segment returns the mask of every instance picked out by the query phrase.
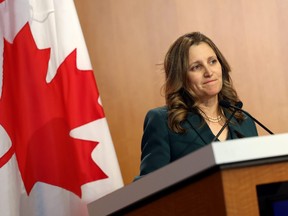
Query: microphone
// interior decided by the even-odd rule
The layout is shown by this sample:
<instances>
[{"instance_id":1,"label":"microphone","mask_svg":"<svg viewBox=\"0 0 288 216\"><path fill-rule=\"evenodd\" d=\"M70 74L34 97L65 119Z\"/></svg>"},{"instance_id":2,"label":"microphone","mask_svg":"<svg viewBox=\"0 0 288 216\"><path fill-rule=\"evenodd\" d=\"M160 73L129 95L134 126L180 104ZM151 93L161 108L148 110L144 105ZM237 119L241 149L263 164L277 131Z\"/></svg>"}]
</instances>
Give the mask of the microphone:
<instances>
[{"instance_id":1,"label":"microphone","mask_svg":"<svg viewBox=\"0 0 288 216\"><path fill-rule=\"evenodd\" d=\"M231 104L229 101L221 100L219 103L219 105L225 108L233 108L235 112L235 110L236 110L240 111L244 113L248 116L259 125L264 129L270 134L272 135L275 134L271 131L260 122L252 116L247 112L245 110L241 109L243 107L238 107Z\"/></svg>"},{"instance_id":2,"label":"microphone","mask_svg":"<svg viewBox=\"0 0 288 216\"><path fill-rule=\"evenodd\" d=\"M225 123L222 127L218 133L214 138L212 141L212 142L216 141L223 131L228 125L230 122L232 118L238 110L236 109L234 109L232 113ZM240 101L236 103L235 106L240 109L241 109L243 105L244 104ZM219 105L223 106L221 104L221 100L219 103ZM241 133L242 137L245 137L242 135ZM226 102L225 100L224 102Z\"/></svg>"}]
</instances>

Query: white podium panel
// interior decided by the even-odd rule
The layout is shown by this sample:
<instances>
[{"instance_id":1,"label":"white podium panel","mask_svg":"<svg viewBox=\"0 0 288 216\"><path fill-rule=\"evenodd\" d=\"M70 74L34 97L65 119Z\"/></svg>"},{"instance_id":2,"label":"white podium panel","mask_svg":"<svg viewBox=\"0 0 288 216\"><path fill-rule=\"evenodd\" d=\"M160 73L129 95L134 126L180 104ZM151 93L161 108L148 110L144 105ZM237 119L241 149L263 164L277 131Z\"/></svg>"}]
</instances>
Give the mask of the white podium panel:
<instances>
[{"instance_id":1,"label":"white podium panel","mask_svg":"<svg viewBox=\"0 0 288 216\"><path fill-rule=\"evenodd\" d=\"M277 135L273 135L232 140L221 142L215 142L200 149L142 178L126 186L91 203L88 206L90 216L109 215L134 204L146 198L163 190L187 179L197 175L205 171L217 166L221 169L225 169L225 167L242 166L270 163L274 161L288 161L288 134L279 134Z\"/></svg>"}]
</instances>

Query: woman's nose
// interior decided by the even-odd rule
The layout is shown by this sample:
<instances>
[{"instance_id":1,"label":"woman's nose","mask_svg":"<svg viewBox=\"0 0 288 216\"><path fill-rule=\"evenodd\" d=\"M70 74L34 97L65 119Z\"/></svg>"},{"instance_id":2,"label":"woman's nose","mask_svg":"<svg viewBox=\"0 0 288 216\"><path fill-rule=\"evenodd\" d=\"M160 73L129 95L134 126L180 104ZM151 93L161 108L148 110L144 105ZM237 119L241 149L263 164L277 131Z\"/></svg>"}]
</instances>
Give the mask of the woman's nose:
<instances>
[{"instance_id":1,"label":"woman's nose","mask_svg":"<svg viewBox=\"0 0 288 216\"><path fill-rule=\"evenodd\" d=\"M205 71L204 75L208 77L211 77L213 73L212 69L208 66L205 67Z\"/></svg>"}]
</instances>

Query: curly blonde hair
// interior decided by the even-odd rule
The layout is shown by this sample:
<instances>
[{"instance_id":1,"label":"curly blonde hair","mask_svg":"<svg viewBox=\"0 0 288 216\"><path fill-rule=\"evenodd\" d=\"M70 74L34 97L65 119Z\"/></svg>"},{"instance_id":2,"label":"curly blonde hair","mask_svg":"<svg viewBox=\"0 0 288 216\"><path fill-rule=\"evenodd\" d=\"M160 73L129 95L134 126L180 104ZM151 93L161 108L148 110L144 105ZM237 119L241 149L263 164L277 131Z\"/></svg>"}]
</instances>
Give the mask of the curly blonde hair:
<instances>
[{"instance_id":1,"label":"curly blonde hair","mask_svg":"<svg viewBox=\"0 0 288 216\"><path fill-rule=\"evenodd\" d=\"M208 44L214 51L222 67L222 77L223 83L222 88L218 95L218 100L226 100L233 104L239 101L237 93L233 86L232 80L229 74L231 69L227 61L223 55L210 38L198 32L191 32L180 37L172 44L167 53L164 60L165 81L164 86L164 91L166 103L168 110L168 125L170 129L177 133L184 133L185 131L181 124L187 117L188 112L194 112L199 113L198 105L199 99L191 91L189 87L187 75L189 70L189 50L192 45L197 45L202 42ZM238 113L234 114L237 121L242 121L244 117L242 113Z\"/></svg>"}]
</instances>

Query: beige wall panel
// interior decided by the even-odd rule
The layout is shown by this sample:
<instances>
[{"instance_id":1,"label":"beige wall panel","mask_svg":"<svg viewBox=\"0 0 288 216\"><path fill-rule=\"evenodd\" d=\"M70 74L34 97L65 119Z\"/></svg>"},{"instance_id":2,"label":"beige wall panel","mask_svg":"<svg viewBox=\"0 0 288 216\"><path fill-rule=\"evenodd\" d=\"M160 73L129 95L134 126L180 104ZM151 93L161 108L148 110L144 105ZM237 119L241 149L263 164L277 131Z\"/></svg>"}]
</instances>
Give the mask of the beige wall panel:
<instances>
[{"instance_id":1,"label":"beige wall panel","mask_svg":"<svg viewBox=\"0 0 288 216\"><path fill-rule=\"evenodd\" d=\"M288 1L282 0L241 0L234 1L226 0L80 0L75 0L77 10L90 55L98 86L125 183L130 183L139 170L140 158L140 146L144 116L148 109L164 104L164 99L159 92L163 82L162 61L169 46L178 36L191 31L201 31L210 37L220 48L232 66L232 75L235 85L244 104L244 109L248 111L275 133L283 133L288 132L288 70L286 66L288 61L288 15ZM259 129L260 135L266 135L265 131Z\"/></svg>"}]
</instances>

